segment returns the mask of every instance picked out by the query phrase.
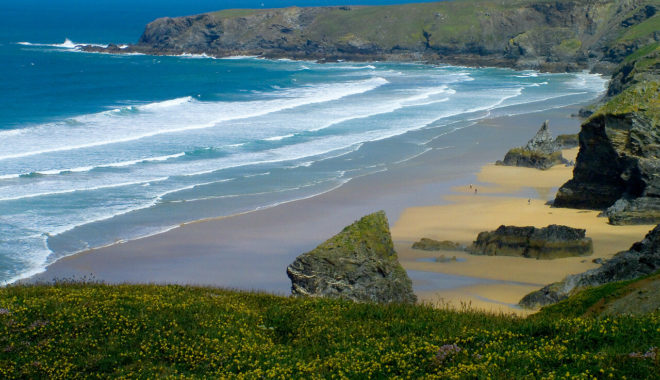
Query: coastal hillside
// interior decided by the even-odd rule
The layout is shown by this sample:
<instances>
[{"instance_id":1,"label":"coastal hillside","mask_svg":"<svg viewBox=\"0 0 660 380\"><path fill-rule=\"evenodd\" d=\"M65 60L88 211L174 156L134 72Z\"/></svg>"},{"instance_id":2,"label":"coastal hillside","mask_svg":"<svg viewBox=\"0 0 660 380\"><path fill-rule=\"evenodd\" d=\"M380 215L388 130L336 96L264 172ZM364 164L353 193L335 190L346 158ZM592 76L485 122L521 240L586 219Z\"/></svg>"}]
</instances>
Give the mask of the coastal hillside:
<instances>
[{"instance_id":1,"label":"coastal hillside","mask_svg":"<svg viewBox=\"0 0 660 380\"><path fill-rule=\"evenodd\" d=\"M657 174L660 170L660 136L658 132L660 125L660 47L657 42L643 47L629 55L613 74L604 104L582 124L580 135L580 151L577 157L573 178L561 187L554 202L554 206L593 209L607 209L605 213L611 224L660 224L660 184Z\"/></svg>"},{"instance_id":2,"label":"coastal hillside","mask_svg":"<svg viewBox=\"0 0 660 380\"><path fill-rule=\"evenodd\" d=\"M658 12L660 0L613 1L609 0L576 0L538 1L522 0L499 2L484 0L458 0L451 1L390 6L357 6L269 9L263 10L227 10L194 16L158 19L148 24L138 43L127 47L112 45L107 48L88 46L89 51L136 52L151 54L177 54L188 53L218 56L243 55L329 60L423 60L475 66L498 66L560 72L590 69L608 73L631 52L660 38Z\"/></svg>"},{"instance_id":3,"label":"coastal hillside","mask_svg":"<svg viewBox=\"0 0 660 380\"><path fill-rule=\"evenodd\" d=\"M543 308L535 317L549 316L562 317L581 317L608 316L626 314L640 314L656 312L660 311L660 272L633 280L614 282L584 290L558 303Z\"/></svg>"},{"instance_id":4,"label":"coastal hillside","mask_svg":"<svg viewBox=\"0 0 660 380\"><path fill-rule=\"evenodd\" d=\"M256 378L577 378L659 378L660 314L618 315L603 318L561 317L546 312L531 318L488 314L467 309L459 311L419 305L357 303L333 299L306 299L196 287L135 285L61 284L46 286L11 286L0 289L0 377L7 379L22 378L215 378L219 377Z\"/></svg>"}]
</instances>

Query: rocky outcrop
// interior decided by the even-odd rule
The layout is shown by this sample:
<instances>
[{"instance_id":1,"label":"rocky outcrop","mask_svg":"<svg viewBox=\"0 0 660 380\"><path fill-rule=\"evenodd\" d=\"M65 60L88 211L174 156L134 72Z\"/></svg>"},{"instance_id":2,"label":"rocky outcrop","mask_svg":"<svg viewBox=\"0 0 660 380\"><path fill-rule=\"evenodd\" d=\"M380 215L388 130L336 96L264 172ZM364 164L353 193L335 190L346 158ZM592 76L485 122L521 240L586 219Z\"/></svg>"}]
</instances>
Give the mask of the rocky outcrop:
<instances>
[{"instance_id":1,"label":"rocky outcrop","mask_svg":"<svg viewBox=\"0 0 660 380\"><path fill-rule=\"evenodd\" d=\"M614 47L621 45L618 40L623 30L648 21L646 9L637 17L630 17L631 13L653 4L653 0L618 2L611 0L562 0L547 2L525 0L514 2L493 3L483 0L442 2L385 6L317 7L245 10L229 10L179 18L161 18L148 24L138 43L122 49L87 46L84 50L156 54L204 53L211 56L256 55L271 58L283 57L327 60L420 60L477 66L499 66L557 72L576 71L591 68L610 72L623 58Z\"/></svg>"},{"instance_id":2,"label":"rocky outcrop","mask_svg":"<svg viewBox=\"0 0 660 380\"><path fill-rule=\"evenodd\" d=\"M564 134L556 136L555 143L559 149L570 149L575 148L579 146L579 141L578 134Z\"/></svg>"},{"instance_id":3,"label":"rocky outcrop","mask_svg":"<svg viewBox=\"0 0 660 380\"><path fill-rule=\"evenodd\" d=\"M311 251L298 256L294 262L287 267L287 274L292 282L292 294L298 296L341 298L364 302L382 302L413 303L417 300L412 290L412 283L398 261L397 255L393 247L387 219L383 211L363 217Z\"/></svg>"},{"instance_id":4,"label":"rocky outcrop","mask_svg":"<svg viewBox=\"0 0 660 380\"><path fill-rule=\"evenodd\" d=\"M467 249L470 253L478 255L503 256L515 256L539 259L553 259L566 257L590 255L593 251L592 239L585 237L585 230L559 225L550 225L544 228L507 226L502 225L496 231L482 232L478 235L477 240Z\"/></svg>"},{"instance_id":5,"label":"rocky outcrop","mask_svg":"<svg viewBox=\"0 0 660 380\"><path fill-rule=\"evenodd\" d=\"M653 51L620 67L609 87L610 100L582 124L579 136L580 148L572 178L560 188L553 206L590 209L608 209L605 213L612 224L660 223L660 134L660 48L656 47Z\"/></svg>"},{"instance_id":6,"label":"rocky outcrop","mask_svg":"<svg viewBox=\"0 0 660 380\"><path fill-rule=\"evenodd\" d=\"M412 245L412 249L416 249L430 251L448 250L451 251L463 251L466 247L456 242L448 241L447 240L441 241L436 240L427 238L423 238L416 242Z\"/></svg>"},{"instance_id":7,"label":"rocky outcrop","mask_svg":"<svg viewBox=\"0 0 660 380\"><path fill-rule=\"evenodd\" d=\"M655 272L660 270L660 226L656 226L642 241L632 245L630 250L618 253L611 259L604 262L600 267L578 274L567 276L563 281L551 284L535 292L529 294L520 301L521 307L534 308L552 304L567 298L575 291L588 287L601 285L612 282L635 279Z\"/></svg>"},{"instance_id":8,"label":"rocky outcrop","mask_svg":"<svg viewBox=\"0 0 660 380\"><path fill-rule=\"evenodd\" d=\"M525 147L520 147L509 150L502 161L497 161L495 165L513 166L528 167L542 170L546 170L557 164L568 163L563 157L561 151L561 147L557 141L553 139L549 131L547 119L533 138L527 143Z\"/></svg>"}]
</instances>

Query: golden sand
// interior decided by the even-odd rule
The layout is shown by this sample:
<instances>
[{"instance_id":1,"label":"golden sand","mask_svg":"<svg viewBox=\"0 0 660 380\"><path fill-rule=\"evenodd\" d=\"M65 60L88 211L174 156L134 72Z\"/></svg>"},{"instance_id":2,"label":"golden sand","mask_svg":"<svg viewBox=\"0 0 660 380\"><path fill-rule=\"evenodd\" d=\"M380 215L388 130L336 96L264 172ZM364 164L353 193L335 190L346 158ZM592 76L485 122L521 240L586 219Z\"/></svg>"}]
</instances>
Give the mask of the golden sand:
<instances>
[{"instance_id":1,"label":"golden sand","mask_svg":"<svg viewBox=\"0 0 660 380\"><path fill-rule=\"evenodd\" d=\"M554 197L557 188L572 177L572 168L560 165L545 171L527 168L485 165L477 175L478 183L454 189L455 194L447 196L448 205L409 208L405 210L391 230L400 261L405 269L473 277L500 281L501 283L466 286L449 290L424 291L418 293L420 300L435 303L448 303L454 306L465 304L485 310L511 312L522 314L529 313L513 306L525 295L549 283L559 281L569 274L579 273L598 266L591 261L596 258L609 258L619 251L627 250L634 242L641 240L654 225L628 226L614 226L608 224L607 218L598 217L599 211L591 211L550 207L546 202ZM545 227L551 223L586 229L587 236L593 238L594 252L593 256L566 258L551 260L537 260L518 257L476 256L461 252L442 251L432 252L411 249L411 243L425 237L440 240L449 240L468 245L474 240L479 232L493 230L502 224L509 225ZM433 258L441 255L466 260L455 262L419 262L420 258ZM564 157L574 157L578 149L565 152ZM536 194L531 198L515 195L526 190L526 194ZM474 195L474 188L478 188L478 193Z\"/></svg>"}]
</instances>

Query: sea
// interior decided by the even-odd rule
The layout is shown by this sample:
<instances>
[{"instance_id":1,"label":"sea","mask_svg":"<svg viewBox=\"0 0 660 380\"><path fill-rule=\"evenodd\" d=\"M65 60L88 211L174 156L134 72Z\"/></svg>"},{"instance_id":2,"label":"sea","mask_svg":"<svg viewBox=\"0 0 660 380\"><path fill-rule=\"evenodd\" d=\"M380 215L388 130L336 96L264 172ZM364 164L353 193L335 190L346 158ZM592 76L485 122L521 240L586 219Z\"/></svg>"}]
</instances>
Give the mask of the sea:
<instances>
[{"instance_id":1,"label":"sea","mask_svg":"<svg viewBox=\"0 0 660 380\"><path fill-rule=\"evenodd\" d=\"M39 272L57 259L89 249L160 233L186 222L248 212L332 191L356 177L388 170L388 166L409 160L427 152L431 140L472 125L482 118L535 112L593 100L603 93L607 79L587 73L552 74L504 69L384 62L342 62L321 64L313 61L269 60L252 57L213 58L189 54L177 56L117 55L80 52L79 44L136 43L146 23L158 17L188 15L225 8L330 5L344 5L351 1L223 1L117 0L81 1L15 0L0 3L3 24L0 30L0 283L10 283ZM362 1L366 5L406 2Z\"/></svg>"}]
</instances>

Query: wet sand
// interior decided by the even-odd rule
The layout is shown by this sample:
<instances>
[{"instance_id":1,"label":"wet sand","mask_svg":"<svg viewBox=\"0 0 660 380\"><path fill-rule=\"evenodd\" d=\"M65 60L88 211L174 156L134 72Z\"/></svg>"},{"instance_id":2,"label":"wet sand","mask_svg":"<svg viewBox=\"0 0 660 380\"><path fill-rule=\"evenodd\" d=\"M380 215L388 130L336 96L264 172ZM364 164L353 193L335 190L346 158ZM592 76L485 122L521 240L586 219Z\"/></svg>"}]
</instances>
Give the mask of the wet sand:
<instances>
[{"instance_id":1,"label":"wet sand","mask_svg":"<svg viewBox=\"0 0 660 380\"><path fill-rule=\"evenodd\" d=\"M43 272L30 278L27 282L44 282L65 278L81 279L85 277L110 283L168 283L205 285L288 294L291 286L284 269L296 256L313 248L362 216L378 210L385 210L389 218L396 247L405 268L410 270L416 292L422 300L435 302L441 299L493 310L516 311L511 306L523 295L545 283L560 280L564 275L592 267L591 258L564 259L551 262L499 257L477 257L459 253L447 253L465 258L466 262L440 263L414 261L435 254L410 249L411 242L423 237L440 238L470 243L480 231L493 229L501 224L542 225L564 221L569 225L587 228L587 234L594 238L597 253L592 257L606 257L640 239L650 227L608 227L605 219L596 217L597 213L549 208L543 204L570 175L571 168L558 167L546 172L525 169L498 167L486 163L501 159L510 147L523 145L536 132L544 120L549 119L552 134L577 133L581 120L570 117L580 106L576 106L528 114L485 119L470 127L447 134L439 134L427 145L433 149L413 159L388 167L387 171L354 179L336 190L314 197L244 214L188 224L161 234L84 252L57 260ZM470 183L479 187L477 196L467 190ZM438 282L444 273L446 281Z\"/></svg>"}]
</instances>

